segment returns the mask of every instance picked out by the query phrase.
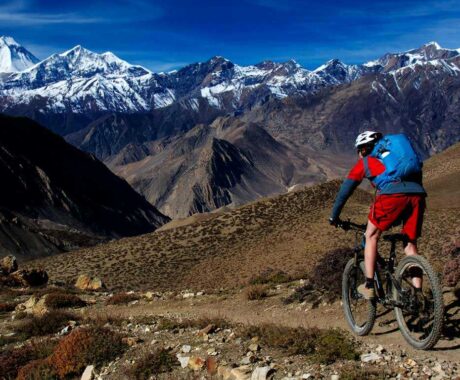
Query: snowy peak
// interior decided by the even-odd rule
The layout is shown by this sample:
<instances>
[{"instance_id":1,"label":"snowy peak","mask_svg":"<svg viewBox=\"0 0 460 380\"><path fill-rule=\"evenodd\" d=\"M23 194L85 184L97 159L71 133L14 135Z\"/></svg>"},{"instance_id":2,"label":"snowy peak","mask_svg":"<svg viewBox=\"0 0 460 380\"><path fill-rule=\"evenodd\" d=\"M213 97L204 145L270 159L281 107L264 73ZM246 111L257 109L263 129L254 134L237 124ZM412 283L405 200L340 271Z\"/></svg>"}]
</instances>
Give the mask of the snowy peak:
<instances>
[{"instance_id":1,"label":"snowy peak","mask_svg":"<svg viewBox=\"0 0 460 380\"><path fill-rule=\"evenodd\" d=\"M454 57L460 55L459 50L447 49L443 48L436 42L429 42L416 49L412 49L408 51L400 53L388 53L379 59L363 64L367 67L380 67L380 70L384 72L390 72L410 65L421 64L434 60L445 59L449 59Z\"/></svg>"},{"instance_id":2,"label":"snowy peak","mask_svg":"<svg viewBox=\"0 0 460 380\"><path fill-rule=\"evenodd\" d=\"M24 70L32 66L39 61L35 56L23 47L16 42L12 37L4 36L0 36L0 72L19 72Z\"/></svg>"}]
</instances>

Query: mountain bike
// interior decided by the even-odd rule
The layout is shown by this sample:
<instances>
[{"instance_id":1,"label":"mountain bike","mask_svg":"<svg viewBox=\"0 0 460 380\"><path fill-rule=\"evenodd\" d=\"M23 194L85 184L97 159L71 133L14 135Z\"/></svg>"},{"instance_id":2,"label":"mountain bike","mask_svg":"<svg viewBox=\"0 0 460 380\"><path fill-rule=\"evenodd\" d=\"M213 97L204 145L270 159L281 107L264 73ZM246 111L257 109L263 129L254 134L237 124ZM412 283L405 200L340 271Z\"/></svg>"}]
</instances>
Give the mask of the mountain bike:
<instances>
[{"instance_id":1,"label":"mountain bike","mask_svg":"<svg viewBox=\"0 0 460 380\"><path fill-rule=\"evenodd\" d=\"M377 304L394 311L399 328L406 341L415 348L425 350L432 348L440 339L444 317L442 291L438 278L431 266L426 259L420 256L406 256L397 265L396 258L396 247L398 242L403 243L407 237L401 233L382 235L382 239L390 243L390 251L388 259L384 259L378 253L374 279L376 296L372 301L367 300L357 291L357 287L365 282L364 251L366 225L357 224L350 221L341 221L337 226L347 231L355 231L355 240L354 257L348 261L343 272L342 283L342 292L343 306L346 319L351 329L356 335L363 336L369 334L373 327L376 317ZM420 284L420 278L422 286L415 287L414 282Z\"/></svg>"}]
</instances>

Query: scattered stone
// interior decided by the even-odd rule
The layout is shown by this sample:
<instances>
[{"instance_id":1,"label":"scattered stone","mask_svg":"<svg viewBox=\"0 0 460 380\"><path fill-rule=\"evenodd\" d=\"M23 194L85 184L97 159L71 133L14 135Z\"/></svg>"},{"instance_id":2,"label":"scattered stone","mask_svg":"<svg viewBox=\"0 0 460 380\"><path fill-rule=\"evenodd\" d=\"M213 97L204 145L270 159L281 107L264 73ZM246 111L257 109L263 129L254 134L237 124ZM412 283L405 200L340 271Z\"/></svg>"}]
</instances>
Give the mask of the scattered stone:
<instances>
[{"instance_id":1,"label":"scattered stone","mask_svg":"<svg viewBox=\"0 0 460 380\"><path fill-rule=\"evenodd\" d=\"M241 366L237 368L232 369L230 373L233 378L231 377L228 379L240 380L249 380L251 379L251 375L250 375L252 371L251 366L247 365L243 366Z\"/></svg>"},{"instance_id":2,"label":"scattered stone","mask_svg":"<svg viewBox=\"0 0 460 380\"><path fill-rule=\"evenodd\" d=\"M332 374L334 375L331 375L331 380L339 380L340 376L336 374Z\"/></svg>"},{"instance_id":3,"label":"scattered stone","mask_svg":"<svg viewBox=\"0 0 460 380\"><path fill-rule=\"evenodd\" d=\"M186 299L195 297L195 294L192 292L188 292L190 293L186 293L182 294L182 298Z\"/></svg>"},{"instance_id":4,"label":"scattered stone","mask_svg":"<svg viewBox=\"0 0 460 380\"><path fill-rule=\"evenodd\" d=\"M373 362L381 360L381 356L376 353L369 353L367 354L362 354L360 357L361 361L365 363Z\"/></svg>"},{"instance_id":5,"label":"scattered stone","mask_svg":"<svg viewBox=\"0 0 460 380\"><path fill-rule=\"evenodd\" d=\"M8 275L18 270L18 266L16 257L12 255L9 255L5 257L0 261L0 269L3 274Z\"/></svg>"},{"instance_id":6,"label":"scattered stone","mask_svg":"<svg viewBox=\"0 0 460 380\"><path fill-rule=\"evenodd\" d=\"M144 297L148 300L153 300L154 296L154 293L150 291L149 291L145 293L144 292Z\"/></svg>"},{"instance_id":7,"label":"scattered stone","mask_svg":"<svg viewBox=\"0 0 460 380\"><path fill-rule=\"evenodd\" d=\"M189 363L190 357L186 356L182 356L179 354L176 355L176 356L178 359L182 368L186 368L187 367Z\"/></svg>"},{"instance_id":8,"label":"scattered stone","mask_svg":"<svg viewBox=\"0 0 460 380\"><path fill-rule=\"evenodd\" d=\"M94 366L92 365L90 365L86 367L81 377L81 380L92 380L94 376Z\"/></svg>"},{"instance_id":9,"label":"scattered stone","mask_svg":"<svg viewBox=\"0 0 460 380\"><path fill-rule=\"evenodd\" d=\"M386 351L386 350L382 345L378 345L376 348L376 352L380 354L383 353L387 352Z\"/></svg>"},{"instance_id":10,"label":"scattered stone","mask_svg":"<svg viewBox=\"0 0 460 380\"><path fill-rule=\"evenodd\" d=\"M72 330L72 326L69 325L65 327L59 332L59 335L65 335L70 334L68 333Z\"/></svg>"},{"instance_id":11,"label":"scattered stone","mask_svg":"<svg viewBox=\"0 0 460 380\"><path fill-rule=\"evenodd\" d=\"M142 341L140 338L136 337L124 337L123 339L122 337L122 342L130 347L134 346L138 343Z\"/></svg>"},{"instance_id":12,"label":"scattered stone","mask_svg":"<svg viewBox=\"0 0 460 380\"><path fill-rule=\"evenodd\" d=\"M181 349L182 352L185 353L190 353L191 351L191 346L189 345L183 345Z\"/></svg>"},{"instance_id":13,"label":"scattered stone","mask_svg":"<svg viewBox=\"0 0 460 380\"><path fill-rule=\"evenodd\" d=\"M410 358L406 360L405 363L407 365L411 367L413 367L417 366L417 362L415 362L412 358L411 360Z\"/></svg>"},{"instance_id":14,"label":"scattered stone","mask_svg":"<svg viewBox=\"0 0 460 380\"><path fill-rule=\"evenodd\" d=\"M275 371L271 368L272 367L266 366L262 367L258 367L253 371L251 376L251 380L267 380L269 375Z\"/></svg>"},{"instance_id":15,"label":"scattered stone","mask_svg":"<svg viewBox=\"0 0 460 380\"><path fill-rule=\"evenodd\" d=\"M202 336L213 333L216 329L216 326L212 324L210 324L198 332L198 335L204 335Z\"/></svg>"},{"instance_id":16,"label":"scattered stone","mask_svg":"<svg viewBox=\"0 0 460 380\"><path fill-rule=\"evenodd\" d=\"M188 363L188 367L195 371L201 370L204 366L206 361L200 357L191 356Z\"/></svg>"},{"instance_id":17,"label":"scattered stone","mask_svg":"<svg viewBox=\"0 0 460 380\"><path fill-rule=\"evenodd\" d=\"M249 350L253 352L256 352L260 350L260 346L256 343L252 343L254 344L249 345Z\"/></svg>"}]
</instances>

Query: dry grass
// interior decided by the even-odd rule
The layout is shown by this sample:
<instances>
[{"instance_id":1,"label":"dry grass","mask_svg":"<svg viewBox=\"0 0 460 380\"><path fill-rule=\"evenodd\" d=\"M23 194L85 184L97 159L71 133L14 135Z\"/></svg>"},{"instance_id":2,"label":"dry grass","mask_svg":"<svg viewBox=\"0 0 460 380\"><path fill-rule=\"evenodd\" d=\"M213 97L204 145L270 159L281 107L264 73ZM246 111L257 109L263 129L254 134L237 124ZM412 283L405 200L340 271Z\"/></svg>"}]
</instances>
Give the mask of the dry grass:
<instances>
[{"instance_id":1,"label":"dry grass","mask_svg":"<svg viewBox=\"0 0 460 380\"><path fill-rule=\"evenodd\" d=\"M30 316L21 321L15 328L16 332L25 336L28 337L42 336L56 333L65 326L71 320L78 320L79 318L74 314L57 310L53 310L42 316Z\"/></svg>"},{"instance_id":2,"label":"dry grass","mask_svg":"<svg viewBox=\"0 0 460 380\"><path fill-rule=\"evenodd\" d=\"M142 290L176 290L185 289L208 290L245 286L251 281L282 281L275 276L271 279L260 276L267 268L267 264L290 277L297 278L305 274L310 274L328 252L354 244L354 235L329 226L327 220L339 183L335 181L302 190L255 202L196 223L141 236L119 240L91 248L39 260L30 264L46 267L52 279L67 282L74 279L81 273L87 273L92 276L102 275L108 287L117 290L137 289ZM428 208L424 225L424 235L419 244L419 249L430 261L438 271L442 271L446 258L439 254L444 243L446 227L455 226L460 216L460 208L450 209ZM343 217L349 217L357 222L365 222L372 199L370 194L359 191L351 198L343 212ZM388 247L382 241L381 252L386 254ZM429 196L428 202L435 197Z\"/></svg>"},{"instance_id":3,"label":"dry grass","mask_svg":"<svg viewBox=\"0 0 460 380\"><path fill-rule=\"evenodd\" d=\"M156 375L163 373L171 372L178 364L177 358L168 350L160 348L147 353L140 359L129 369L128 374L129 378L137 380L146 380L150 379Z\"/></svg>"},{"instance_id":4,"label":"dry grass","mask_svg":"<svg viewBox=\"0 0 460 380\"><path fill-rule=\"evenodd\" d=\"M268 295L268 287L265 285L250 285L245 291L245 295L248 300L260 300L266 298Z\"/></svg>"},{"instance_id":5,"label":"dry grass","mask_svg":"<svg viewBox=\"0 0 460 380\"><path fill-rule=\"evenodd\" d=\"M108 299L106 303L108 305L114 305L127 304L133 301L139 300L139 296L135 294L125 293L126 292L122 292L120 293L115 294Z\"/></svg>"},{"instance_id":6,"label":"dry grass","mask_svg":"<svg viewBox=\"0 0 460 380\"><path fill-rule=\"evenodd\" d=\"M183 328L184 329L192 328L197 329L203 329L211 325L213 330L217 328L223 329L228 328L232 326L230 322L225 319L218 317L202 317L194 319L183 319L181 320L163 317L159 319L158 328L160 330L175 330Z\"/></svg>"},{"instance_id":7,"label":"dry grass","mask_svg":"<svg viewBox=\"0 0 460 380\"><path fill-rule=\"evenodd\" d=\"M356 360L359 356L355 343L351 340L347 334L340 330L334 329L325 330L314 328L307 329L300 327L295 328L271 324L263 324L265 325L241 327L241 335L247 338L258 337L262 343L274 348L281 349L292 355L307 355L311 361L324 364L330 364L338 360Z\"/></svg>"},{"instance_id":8,"label":"dry grass","mask_svg":"<svg viewBox=\"0 0 460 380\"><path fill-rule=\"evenodd\" d=\"M86 306L86 302L79 297L73 294L69 294L62 292L53 292L46 295L45 305L51 308L59 309L60 308L82 307Z\"/></svg>"}]
</instances>

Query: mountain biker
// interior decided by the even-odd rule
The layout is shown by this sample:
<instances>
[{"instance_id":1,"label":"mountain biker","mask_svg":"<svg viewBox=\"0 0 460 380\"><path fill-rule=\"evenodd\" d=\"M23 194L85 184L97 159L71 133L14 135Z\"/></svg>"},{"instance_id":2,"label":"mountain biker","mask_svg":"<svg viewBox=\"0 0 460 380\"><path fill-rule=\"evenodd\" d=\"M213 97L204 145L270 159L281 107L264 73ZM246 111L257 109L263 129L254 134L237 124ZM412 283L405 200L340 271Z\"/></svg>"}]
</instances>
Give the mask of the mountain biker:
<instances>
[{"instance_id":1,"label":"mountain biker","mask_svg":"<svg viewBox=\"0 0 460 380\"><path fill-rule=\"evenodd\" d=\"M377 244L382 232L388 230L391 226L403 221L402 233L406 236L404 251L406 255L417 255L417 238L421 235L426 193L422 185L422 175L421 171L404 180L395 181L382 188L373 182L378 175L382 174L385 170L384 162L371 155L377 142L384 137L381 133L373 131L365 131L357 136L355 144L359 157L358 161L351 170L341 186L334 204L329 221L331 225L337 226L340 222L339 216L346 202L356 188L364 178L368 178L373 186L376 187L376 196L370 210L365 236L365 271L366 279L365 283L359 286L358 290L365 299L371 299L375 298L374 281L375 264L377 256ZM421 288L421 278L414 276L413 284L417 288Z\"/></svg>"}]
</instances>

